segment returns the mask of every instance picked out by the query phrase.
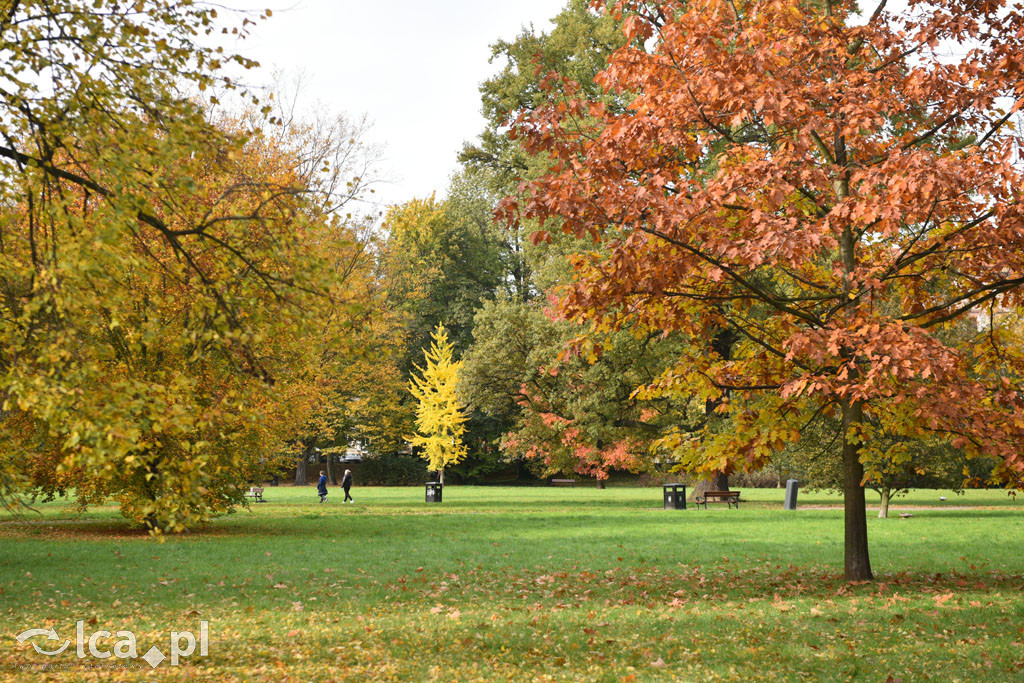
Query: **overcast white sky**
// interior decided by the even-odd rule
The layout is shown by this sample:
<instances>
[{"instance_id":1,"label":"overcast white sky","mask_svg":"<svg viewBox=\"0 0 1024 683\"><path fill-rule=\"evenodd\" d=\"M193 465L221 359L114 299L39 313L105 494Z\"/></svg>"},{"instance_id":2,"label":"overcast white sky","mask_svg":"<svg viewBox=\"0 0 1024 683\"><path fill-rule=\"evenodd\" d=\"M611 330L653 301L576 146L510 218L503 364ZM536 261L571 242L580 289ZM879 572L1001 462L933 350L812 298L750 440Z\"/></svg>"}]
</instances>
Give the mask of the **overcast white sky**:
<instances>
[{"instance_id":1,"label":"overcast white sky","mask_svg":"<svg viewBox=\"0 0 1024 683\"><path fill-rule=\"evenodd\" d=\"M457 169L456 156L463 142L474 138L484 127L477 86L500 67L489 63L489 45L499 39L513 39L526 24L546 32L551 29L550 19L562 9L566 0L393 0L383 3L360 0L227 0L227 5L239 9L271 9L274 17L257 25L252 36L237 47L240 52L261 62L263 75L246 74L249 82L267 83L274 68L289 74L304 73L305 99L324 103L331 112L347 114L354 118L366 113L374 123L369 140L385 144L383 171L395 181L377 188L376 196L383 205L444 191L449 176Z\"/></svg>"}]
</instances>

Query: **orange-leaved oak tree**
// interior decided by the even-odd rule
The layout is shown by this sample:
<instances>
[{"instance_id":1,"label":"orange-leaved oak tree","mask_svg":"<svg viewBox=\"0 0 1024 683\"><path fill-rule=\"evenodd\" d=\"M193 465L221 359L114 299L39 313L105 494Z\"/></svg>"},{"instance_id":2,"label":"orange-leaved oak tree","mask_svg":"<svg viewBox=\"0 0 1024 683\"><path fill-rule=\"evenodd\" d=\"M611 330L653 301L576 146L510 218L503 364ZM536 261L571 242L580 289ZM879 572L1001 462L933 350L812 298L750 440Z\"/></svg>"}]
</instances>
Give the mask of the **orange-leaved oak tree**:
<instances>
[{"instance_id":1,"label":"orange-leaved oak tree","mask_svg":"<svg viewBox=\"0 0 1024 683\"><path fill-rule=\"evenodd\" d=\"M905 10L891 13L883 0L859 13L856 3L840 0L704 0L594 3L623 16L628 43L614 55L599 78L606 89L630 100L626 111L612 111L598 102L553 98L553 105L516 120L512 131L533 151L548 154L551 169L499 210L510 221L537 218L606 243L602 250L575 258L576 280L563 294L562 308L573 317L687 334L694 342L671 369L639 392L650 397L690 392L717 401L734 426L727 434L668 434L662 439L692 471L759 468L782 446L800 439L800 425L817 413L833 414L843 425L834 455L844 469L846 578L871 580L866 526L864 462L884 457L872 433L945 439L969 455L999 456L990 481L1020 487L1024 470L1024 406L1020 391L1024 358L1011 330L993 310L1013 319L1024 282L1024 217L1020 135L1010 121L1024 99L1024 15L1011 2L911 1ZM727 358L715 352L712 342L722 329L738 336ZM552 74L547 85L562 95L573 86ZM963 320L975 321L972 334L963 334Z\"/></svg>"}]
</instances>

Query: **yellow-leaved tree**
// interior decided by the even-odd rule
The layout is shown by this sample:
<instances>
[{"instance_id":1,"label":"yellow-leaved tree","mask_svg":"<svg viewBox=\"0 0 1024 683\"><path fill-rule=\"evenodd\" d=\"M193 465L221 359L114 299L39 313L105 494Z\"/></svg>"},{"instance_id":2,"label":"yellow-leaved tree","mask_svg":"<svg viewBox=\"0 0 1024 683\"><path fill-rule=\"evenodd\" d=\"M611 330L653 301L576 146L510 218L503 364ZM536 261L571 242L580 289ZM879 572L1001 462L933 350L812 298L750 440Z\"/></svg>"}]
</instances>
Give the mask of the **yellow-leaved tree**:
<instances>
[{"instance_id":1,"label":"yellow-leaved tree","mask_svg":"<svg viewBox=\"0 0 1024 683\"><path fill-rule=\"evenodd\" d=\"M277 472L298 429L316 413L340 371L364 352L351 344L349 330L366 328L373 289L362 221L341 208L361 195L364 156L352 126L298 126L258 102L242 119L217 114L217 97L235 86L221 65L252 67L256 62L226 52L213 38L222 27L230 35L245 34L250 15L221 16L210 3L170 0L0 0L0 305L0 507L20 508L34 497L71 496L80 507L116 501L125 516L157 533L185 531L244 502L244 488ZM207 90L207 105L186 95Z\"/></svg>"},{"instance_id":2,"label":"yellow-leaved tree","mask_svg":"<svg viewBox=\"0 0 1024 683\"><path fill-rule=\"evenodd\" d=\"M453 345L449 340L443 325L439 324L432 336L433 342L429 350L425 350L426 368L415 367L420 376L413 374L409 392L419 401L416 411L417 434L410 438L411 445L422 449L422 457L427 460L429 469L439 471L439 480L443 485L443 472L446 465L459 463L465 456L468 450L462 440L467 417L457 391L458 376L463 364L453 360Z\"/></svg>"}]
</instances>

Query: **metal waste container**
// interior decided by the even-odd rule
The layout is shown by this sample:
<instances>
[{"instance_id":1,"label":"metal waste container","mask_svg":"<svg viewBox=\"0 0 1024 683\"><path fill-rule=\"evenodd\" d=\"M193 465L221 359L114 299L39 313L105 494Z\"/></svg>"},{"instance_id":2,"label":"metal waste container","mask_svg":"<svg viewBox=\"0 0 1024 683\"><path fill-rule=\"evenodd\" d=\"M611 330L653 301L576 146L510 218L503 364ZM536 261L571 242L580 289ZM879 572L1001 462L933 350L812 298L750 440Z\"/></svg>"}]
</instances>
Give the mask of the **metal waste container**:
<instances>
[{"instance_id":1,"label":"metal waste container","mask_svg":"<svg viewBox=\"0 0 1024 683\"><path fill-rule=\"evenodd\" d=\"M442 493L443 485L439 482L426 482L426 503L442 503Z\"/></svg>"},{"instance_id":2,"label":"metal waste container","mask_svg":"<svg viewBox=\"0 0 1024 683\"><path fill-rule=\"evenodd\" d=\"M686 485L677 483L663 484L664 504L664 509L686 509Z\"/></svg>"},{"instance_id":3,"label":"metal waste container","mask_svg":"<svg viewBox=\"0 0 1024 683\"><path fill-rule=\"evenodd\" d=\"M784 509L789 510L795 510L797 505L798 481L794 479L788 479L786 485L786 491L785 496Z\"/></svg>"}]
</instances>

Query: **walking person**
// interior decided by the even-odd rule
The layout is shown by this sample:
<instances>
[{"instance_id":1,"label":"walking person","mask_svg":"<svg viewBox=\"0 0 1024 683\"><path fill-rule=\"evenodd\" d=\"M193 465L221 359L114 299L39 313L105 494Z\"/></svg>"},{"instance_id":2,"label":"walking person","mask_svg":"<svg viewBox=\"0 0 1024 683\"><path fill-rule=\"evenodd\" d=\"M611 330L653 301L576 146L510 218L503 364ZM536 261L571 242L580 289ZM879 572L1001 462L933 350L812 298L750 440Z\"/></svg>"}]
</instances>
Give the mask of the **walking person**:
<instances>
[{"instance_id":1,"label":"walking person","mask_svg":"<svg viewBox=\"0 0 1024 683\"><path fill-rule=\"evenodd\" d=\"M343 502L355 503L350 494L350 489L352 485L352 470L346 469L344 473L341 485L342 485L345 495Z\"/></svg>"},{"instance_id":2,"label":"walking person","mask_svg":"<svg viewBox=\"0 0 1024 683\"><path fill-rule=\"evenodd\" d=\"M320 497L320 504L326 502L328 493L327 488L327 483L328 479L324 471L321 469L319 479L318 481L317 490Z\"/></svg>"}]
</instances>

